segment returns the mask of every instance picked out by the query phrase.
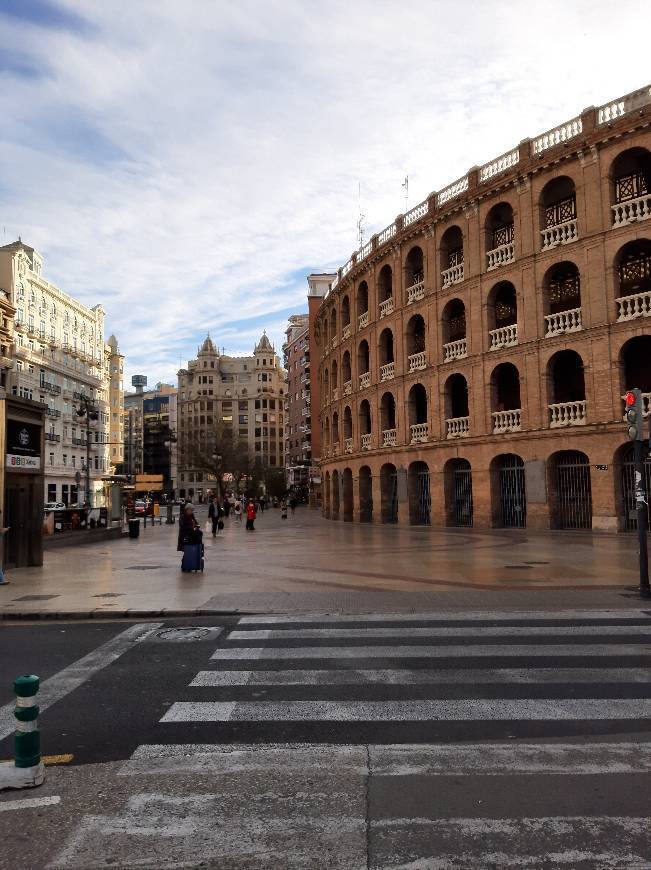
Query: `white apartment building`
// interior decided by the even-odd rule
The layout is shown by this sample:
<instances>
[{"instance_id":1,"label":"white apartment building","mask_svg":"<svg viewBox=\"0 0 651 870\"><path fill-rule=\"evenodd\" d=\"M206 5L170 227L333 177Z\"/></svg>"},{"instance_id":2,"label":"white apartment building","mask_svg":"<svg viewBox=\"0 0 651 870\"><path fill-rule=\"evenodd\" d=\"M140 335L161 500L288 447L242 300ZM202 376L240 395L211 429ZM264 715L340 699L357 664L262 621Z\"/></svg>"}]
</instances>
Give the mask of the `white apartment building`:
<instances>
[{"instance_id":1,"label":"white apartment building","mask_svg":"<svg viewBox=\"0 0 651 870\"><path fill-rule=\"evenodd\" d=\"M118 367L112 393L118 391L122 379L117 341L113 349L104 341L104 313L101 304L88 308L43 278L43 259L39 252L19 241L0 247L0 288L7 293L15 310L14 370L10 372L7 387L8 392L46 405L44 501L74 504L89 500L93 507L105 504L103 479L112 472L110 452L111 424L109 397L111 382L111 358ZM91 420L88 443L86 420L79 413L87 397L97 411L97 420ZM89 460L90 494L85 491L87 456Z\"/></svg>"}]
</instances>

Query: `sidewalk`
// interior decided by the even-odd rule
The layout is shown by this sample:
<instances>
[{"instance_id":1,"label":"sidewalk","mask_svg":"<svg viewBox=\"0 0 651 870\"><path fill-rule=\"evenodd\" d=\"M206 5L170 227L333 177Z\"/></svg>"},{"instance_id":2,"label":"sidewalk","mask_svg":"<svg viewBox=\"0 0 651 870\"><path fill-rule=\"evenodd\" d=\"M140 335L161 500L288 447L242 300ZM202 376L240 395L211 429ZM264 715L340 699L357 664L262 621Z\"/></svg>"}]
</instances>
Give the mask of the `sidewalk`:
<instances>
[{"instance_id":1,"label":"sidewalk","mask_svg":"<svg viewBox=\"0 0 651 870\"><path fill-rule=\"evenodd\" d=\"M630 607L638 603L637 542L633 537L584 533L449 529L332 523L301 507L284 522L277 510L269 510L258 517L254 534L231 518L216 539L206 535L206 565L204 574L183 574L176 548L178 525L146 527L137 540L123 539L81 547L65 547L46 552L44 567L9 571L10 585L0 587L0 616L7 618L52 617L130 617L248 612L267 613L347 613L489 609L541 609Z\"/></svg>"}]
</instances>

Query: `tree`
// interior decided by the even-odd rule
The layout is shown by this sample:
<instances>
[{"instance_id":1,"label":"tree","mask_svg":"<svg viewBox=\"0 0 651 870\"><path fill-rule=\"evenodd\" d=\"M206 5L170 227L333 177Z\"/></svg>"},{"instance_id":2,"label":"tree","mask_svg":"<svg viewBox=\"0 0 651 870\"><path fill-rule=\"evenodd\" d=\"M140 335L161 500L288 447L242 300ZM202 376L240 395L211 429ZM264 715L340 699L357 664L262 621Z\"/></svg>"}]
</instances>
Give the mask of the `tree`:
<instances>
[{"instance_id":1,"label":"tree","mask_svg":"<svg viewBox=\"0 0 651 870\"><path fill-rule=\"evenodd\" d=\"M264 480L265 484L266 494L274 498L282 498L287 492L284 469L276 467L267 467L265 470L265 476Z\"/></svg>"},{"instance_id":2,"label":"tree","mask_svg":"<svg viewBox=\"0 0 651 870\"><path fill-rule=\"evenodd\" d=\"M234 435L232 427L226 426L220 421L208 430L204 438L197 438L185 445L186 461L190 467L204 472L215 479L215 487L223 500L225 490L224 478L230 475L237 490L254 475L255 463L247 442Z\"/></svg>"}]
</instances>

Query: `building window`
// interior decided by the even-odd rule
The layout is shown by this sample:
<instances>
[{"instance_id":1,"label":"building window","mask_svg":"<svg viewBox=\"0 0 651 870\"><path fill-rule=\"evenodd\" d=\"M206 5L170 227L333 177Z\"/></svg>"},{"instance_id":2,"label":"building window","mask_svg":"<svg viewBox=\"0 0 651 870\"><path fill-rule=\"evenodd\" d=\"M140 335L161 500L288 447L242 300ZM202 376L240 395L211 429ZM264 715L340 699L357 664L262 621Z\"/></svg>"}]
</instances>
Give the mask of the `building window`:
<instances>
[{"instance_id":1,"label":"building window","mask_svg":"<svg viewBox=\"0 0 651 870\"><path fill-rule=\"evenodd\" d=\"M54 466L54 453L50 451L49 458L50 462L50 466ZM56 494L53 498L49 498L50 501L54 501L56 498Z\"/></svg>"},{"instance_id":2,"label":"building window","mask_svg":"<svg viewBox=\"0 0 651 870\"><path fill-rule=\"evenodd\" d=\"M67 464L67 454L63 454L62 461L63 465L66 466Z\"/></svg>"}]
</instances>

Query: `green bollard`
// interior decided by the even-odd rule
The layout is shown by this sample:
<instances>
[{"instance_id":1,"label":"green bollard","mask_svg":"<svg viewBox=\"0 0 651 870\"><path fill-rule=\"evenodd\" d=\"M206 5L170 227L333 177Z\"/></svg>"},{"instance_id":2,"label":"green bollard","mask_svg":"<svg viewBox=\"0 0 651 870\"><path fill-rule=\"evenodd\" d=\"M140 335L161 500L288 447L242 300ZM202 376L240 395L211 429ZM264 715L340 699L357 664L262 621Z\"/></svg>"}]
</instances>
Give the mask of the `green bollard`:
<instances>
[{"instance_id":1,"label":"green bollard","mask_svg":"<svg viewBox=\"0 0 651 870\"><path fill-rule=\"evenodd\" d=\"M23 675L15 679L13 686L16 697L16 705L14 711L16 726L14 741L15 751L14 762L0 763L0 788L26 788L40 785L44 781L45 773L44 766L41 760L40 733L38 726L39 705L35 702L40 683L39 677L35 675Z\"/></svg>"}]
</instances>

